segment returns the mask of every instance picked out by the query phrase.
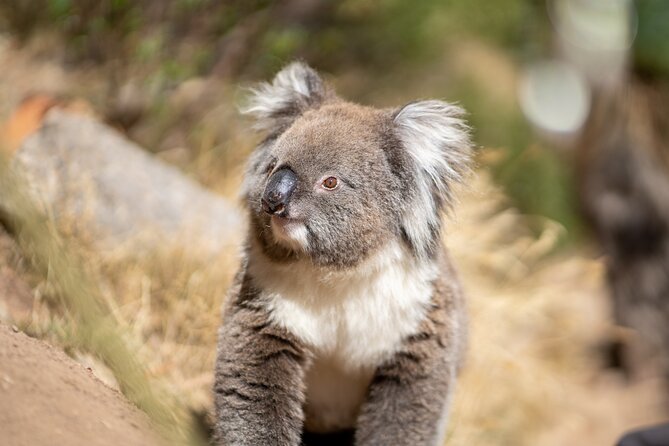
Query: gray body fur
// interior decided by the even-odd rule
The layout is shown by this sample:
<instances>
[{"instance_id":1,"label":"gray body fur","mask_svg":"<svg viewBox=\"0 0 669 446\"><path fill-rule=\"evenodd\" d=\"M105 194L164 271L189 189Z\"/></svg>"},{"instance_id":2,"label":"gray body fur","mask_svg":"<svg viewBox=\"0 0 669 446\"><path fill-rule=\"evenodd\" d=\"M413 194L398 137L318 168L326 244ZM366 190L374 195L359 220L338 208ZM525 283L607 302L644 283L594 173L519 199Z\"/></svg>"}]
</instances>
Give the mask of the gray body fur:
<instances>
[{"instance_id":1,"label":"gray body fur","mask_svg":"<svg viewBox=\"0 0 669 446\"><path fill-rule=\"evenodd\" d=\"M269 135L251 157L243 191L251 218L244 260L226 303L220 335L215 379L216 445L300 445L306 430L324 434L349 429L355 445L437 445L443 441L448 405L465 349L466 327L464 304L457 277L441 242L441 212L451 203L451 184L462 179L467 169L470 149L467 131L457 107L438 101L416 102L395 110L364 107L340 100L309 67L295 62L279 73L272 83L257 88L248 111ZM298 181L281 215L267 215L262 206L270 178L289 168ZM330 176L338 179L336 188L325 188L322 181Z\"/></svg>"}]
</instances>

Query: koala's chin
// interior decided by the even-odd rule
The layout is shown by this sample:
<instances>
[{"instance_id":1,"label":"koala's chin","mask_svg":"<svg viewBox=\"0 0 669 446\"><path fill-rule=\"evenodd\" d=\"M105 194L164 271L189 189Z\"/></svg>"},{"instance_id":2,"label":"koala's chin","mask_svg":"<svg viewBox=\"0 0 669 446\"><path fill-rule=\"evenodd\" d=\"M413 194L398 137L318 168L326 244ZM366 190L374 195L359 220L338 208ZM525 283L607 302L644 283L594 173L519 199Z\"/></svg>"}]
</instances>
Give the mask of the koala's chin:
<instances>
[{"instance_id":1,"label":"koala's chin","mask_svg":"<svg viewBox=\"0 0 669 446\"><path fill-rule=\"evenodd\" d=\"M273 215L269 219L271 234L276 243L295 252L306 252L308 245L308 232L305 223L299 219L287 217L282 217Z\"/></svg>"}]
</instances>

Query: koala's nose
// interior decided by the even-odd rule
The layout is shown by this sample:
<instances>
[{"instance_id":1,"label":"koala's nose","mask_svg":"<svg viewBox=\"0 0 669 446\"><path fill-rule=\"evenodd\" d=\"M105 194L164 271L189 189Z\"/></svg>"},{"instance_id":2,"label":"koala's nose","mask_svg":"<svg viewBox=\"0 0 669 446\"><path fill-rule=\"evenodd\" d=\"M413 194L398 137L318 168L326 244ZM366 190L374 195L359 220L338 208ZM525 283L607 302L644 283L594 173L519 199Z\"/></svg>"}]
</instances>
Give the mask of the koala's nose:
<instances>
[{"instance_id":1,"label":"koala's nose","mask_svg":"<svg viewBox=\"0 0 669 446\"><path fill-rule=\"evenodd\" d=\"M287 168L282 168L274 173L270 178L263 193L262 202L262 207L265 212L271 215L276 215L283 216L286 211L286 206L297 185L297 177L291 169Z\"/></svg>"}]
</instances>

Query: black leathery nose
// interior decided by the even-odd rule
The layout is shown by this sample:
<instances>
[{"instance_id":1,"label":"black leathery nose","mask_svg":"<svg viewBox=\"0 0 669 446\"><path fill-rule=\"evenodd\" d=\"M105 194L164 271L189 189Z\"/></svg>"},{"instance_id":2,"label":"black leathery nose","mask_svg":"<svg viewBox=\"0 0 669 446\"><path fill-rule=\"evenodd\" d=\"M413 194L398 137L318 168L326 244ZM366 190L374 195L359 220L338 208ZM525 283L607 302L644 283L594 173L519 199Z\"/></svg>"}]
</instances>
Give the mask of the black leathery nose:
<instances>
[{"instance_id":1,"label":"black leathery nose","mask_svg":"<svg viewBox=\"0 0 669 446\"><path fill-rule=\"evenodd\" d=\"M297 186L297 176L290 168L283 168L272 174L265 188L262 199L262 206L264 211L272 215L276 214L281 215L285 213L286 207L293 193Z\"/></svg>"}]
</instances>

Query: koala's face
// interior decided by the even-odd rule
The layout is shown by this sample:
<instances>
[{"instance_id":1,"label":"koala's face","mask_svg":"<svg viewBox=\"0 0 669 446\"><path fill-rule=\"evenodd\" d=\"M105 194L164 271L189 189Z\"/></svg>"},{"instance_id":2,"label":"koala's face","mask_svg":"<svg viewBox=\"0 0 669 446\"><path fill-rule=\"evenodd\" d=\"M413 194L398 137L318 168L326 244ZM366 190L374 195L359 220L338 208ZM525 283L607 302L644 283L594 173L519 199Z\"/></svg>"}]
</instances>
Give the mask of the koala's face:
<instances>
[{"instance_id":1,"label":"koala's face","mask_svg":"<svg viewBox=\"0 0 669 446\"><path fill-rule=\"evenodd\" d=\"M448 145L461 143L468 147L466 133L452 106L436 101L412 104L399 110L381 110L348 103L335 97L312 70L300 64L294 64L281 71L272 84L266 84L255 92L255 101L249 112L257 116L262 127L271 131L271 135L252 155L244 186L244 193L251 215L252 235L271 259L283 262L307 255L316 265L344 268L356 265L389 241L400 240L419 256L428 256L438 242L441 209L449 197L448 179L458 180L466 157ZM417 151L425 151L422 162Z\"/></svg>"},{"instance_id":2,"label":"koala's face","mask_svg":"<svg viewBox=\"0 0 669 446\"><path fill-rule=\"evenodd\" d=\"M305 112L283 133L260 149L262 154L251 168L248 180L248 203L263 244L273 255L286 255L286 251L307 254L318 264L344 266L355 264L386 241L397 236L403 197L401 186L404 180L393 173L389 158L399 143L391 136L384 134L393 117L387 112L341 102Z\"/></svg>"}]
</instances>

